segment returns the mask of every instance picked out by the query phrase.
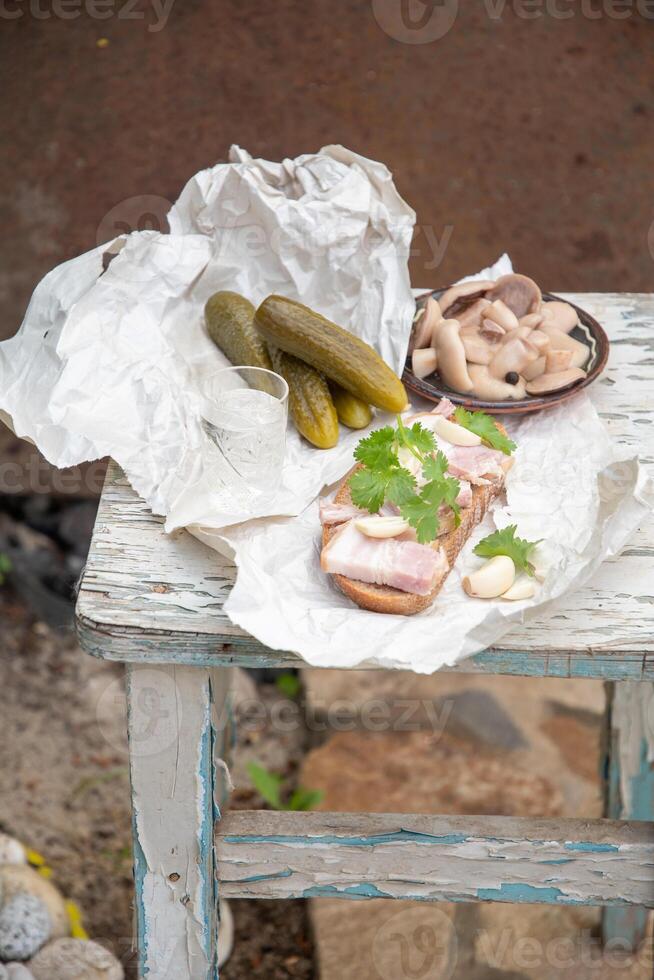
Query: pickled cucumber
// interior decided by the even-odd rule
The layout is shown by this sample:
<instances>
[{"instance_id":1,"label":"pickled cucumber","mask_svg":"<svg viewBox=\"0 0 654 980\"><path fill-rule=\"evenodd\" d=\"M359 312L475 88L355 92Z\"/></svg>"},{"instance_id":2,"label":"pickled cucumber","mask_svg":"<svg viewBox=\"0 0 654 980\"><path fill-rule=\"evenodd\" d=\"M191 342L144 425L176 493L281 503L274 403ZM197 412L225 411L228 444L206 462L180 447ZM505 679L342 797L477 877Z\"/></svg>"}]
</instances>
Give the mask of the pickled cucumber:
<instances>
[{"instance_id":1,"label":"pickled cucumber","mask_svg":"<svg viewBox=\"0 0 654 980\"><path fill-rule=\"evenodd\" d=\"M372 421L372 410L366 402L341 387L334 382L330 382L329 387L337 413L339 421L351 429L363 429Z\"/></svg>"},{"instance_id":2,"label":"pickled cucumber","mask_svg":"<svg viewBox=\"0 0 654 980\"><path fill-rule=\"evenodd\" d=\"M262 302L256 312L255 325L268 343L308 363L321 373L364 401L383 409L395 412L403 411L407 404L407 396L402 382L371 347L357 337L300 303L272 294Z\"/></svg>"},{"instance_id":3,"label":"pickled cucumber","mask_svg":"<svg viewBox=\"0 0 654 980\"><path fill-rule=\"evenodd\" d=\"M338 419L336 409L326 382L316 370L297 358L270 345L270 354L274 370L285 379L289 387L289 409L297 429L312 445L322 449L332 448L338 441Z\"/></svg>"},{"instance_id":4,"label":"pickled cucumber","mask_svg":"<svg viewBox=\"0 0 654 980\"><path fill-rule=\"evenodd\" d=\"M255 307L244 297L232 291L220 291L211 296L205 307L205 319L208 333L212 340L228 358L233 365L257 367L272 370L271 360L266 344L254 325Z\"/></svg>"}]
</instances>

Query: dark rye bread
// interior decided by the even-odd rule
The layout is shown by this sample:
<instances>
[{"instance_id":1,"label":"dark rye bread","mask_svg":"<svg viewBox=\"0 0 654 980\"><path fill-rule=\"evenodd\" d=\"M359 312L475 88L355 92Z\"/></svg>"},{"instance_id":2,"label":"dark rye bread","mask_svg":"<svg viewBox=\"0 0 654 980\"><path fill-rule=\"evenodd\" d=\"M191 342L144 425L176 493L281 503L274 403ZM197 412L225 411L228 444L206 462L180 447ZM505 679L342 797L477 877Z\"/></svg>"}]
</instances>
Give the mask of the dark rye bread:
<instances>
[{"instance_id":1,"label":"dark rye bread","mask_svg":"<svg viewBox=\"0 0 654 980\"><path fill-rule=\"evenodd\" d=\"M436 549L442 548L447 559L448 567L447 571L429 594L423 596L405 592L388 586L365 583L336 574L332 576L339 589L349 598L362 608L374 612L404 615L412 615L425 609L432 603L452 568L461 550L477 525L482 521L493 499L498 496L505 484L503 477L486 486L472 486L472 505L461 510L461 522L459 526L444 534L430 545ZM355 467L343 480L334 499L335 504L352 504L349 483L350 476L359 467ZM323 548L338 530L339 525L323 526L322 541ZM507 456L506 473L513 462ZM498 428L506 435L506 430L498 423Z\"/></svg>"}]
</instances>

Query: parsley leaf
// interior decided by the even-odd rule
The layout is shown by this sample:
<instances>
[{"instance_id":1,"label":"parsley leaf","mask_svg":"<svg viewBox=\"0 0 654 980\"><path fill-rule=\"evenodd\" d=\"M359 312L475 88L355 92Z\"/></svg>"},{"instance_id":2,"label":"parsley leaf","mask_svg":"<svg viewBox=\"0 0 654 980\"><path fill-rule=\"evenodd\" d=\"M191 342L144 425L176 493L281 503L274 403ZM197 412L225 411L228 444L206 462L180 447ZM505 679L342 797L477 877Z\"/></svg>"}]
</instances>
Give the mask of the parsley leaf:
<instances>
[{"instance_id":1,"label":"parsley leaf","mask_svg":"<svg viewBox=\"0 0 654 980\"><path fill-rule=\"evenodd\" d=\"M495 421L492 417L481 411L469 412L460 405L455 411L455 419L458 424L481 437L483 441L492 448L509 455L517 448L515 444L499 430Z\"/></svg>"},{"instance_id":2,"label":"parsley leaf","mask_svg":"<svg viewBox=\"0 0 654 980\"><path fill-rule=\"evenodd\" d=\"M506 555L512 559L517 569L521 570L533 577L534 573L534 566L529 560L530 553L542 539L534 542L527 541L516 536L517 525L510 525L489 535L477 544L473 552L481 557L490 558L500 555Z\"/></svg>"}]
</instances>

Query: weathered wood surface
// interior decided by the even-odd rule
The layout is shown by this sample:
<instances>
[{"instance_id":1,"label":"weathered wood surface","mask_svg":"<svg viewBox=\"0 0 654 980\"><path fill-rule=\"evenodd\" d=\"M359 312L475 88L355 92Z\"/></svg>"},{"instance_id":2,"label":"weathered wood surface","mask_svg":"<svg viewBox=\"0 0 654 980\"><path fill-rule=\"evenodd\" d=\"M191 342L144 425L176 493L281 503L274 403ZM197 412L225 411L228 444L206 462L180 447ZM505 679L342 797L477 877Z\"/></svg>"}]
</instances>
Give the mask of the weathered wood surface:
<instances>
[{"instance_id":1,"label":"weathered wood surface","mask_svg":"<svg viewBox=\"0 0 654 980\"><path fill-rule=\"evenodd\" d=\"M216 839L217 861L221 895L261 899L305 897L388 898L434 901L490 901L565 905L654 906L654 824L625 824L617 821L541 820L514 818L376 814L240 812L231 813L218 825Z\"/></svg>"},{"instance_id":2,"label":"weathered wood surface","mask_svg":"<svg viewBox=\"0 0 654 980\"><path fill-rule=\"evenodd\" d=\"M290 666L300 661L292 654L267 649L229 622L221 609L235 576L231 563L184 533L167 538L160 525L114 466L109 474L78 602L79 631L82 644L89 652L109 659L149 663L172 661L197 665ZM537 622L513 628L503 641L503 649L487 651L458 665L455 670L554 676L601 677L609 679L654 679L654 520L649 520L617 560L609 561L599 569L590 584L561 600L555 611ZM654 430L652 411L654 328L654 295L579 294L569 297L592 312L606 328L613 343L607 373L589 392L613 436L651 465L654 460Z\"/></svg>"},{"instance_id":3,"label":"weathered wood surface","mask_svg":"<svg viewBox=\"0 0 654 980\"><path fill-rule=\"evenodd\" d=\"M607 743L606 802L606 817L622 820L652 821L654 813L654 685L632 682L613 685L609 695ZM624 947L636 951L646 937L648 924L648 910L641 908L612 908L605 910L603 921L603 934L605 942L620 942Z\"/></svg>"},{"instance_id":4,"label":"weathered wood surface","mask_svg":"<svg viewBox=\"0 0 654 980\"><path fill-rule=\"evenodd\" d=\"M214 827L226 794L226 771L219 760L226 753L229 727L227 705L231 672L227 670L202 670L172 665L139 665L132 665L127 673L128 722L133 820L133 842L139 960L138 976L152 980L217 980L218 905L214 845Z\"/></svg>"}]
</instances>

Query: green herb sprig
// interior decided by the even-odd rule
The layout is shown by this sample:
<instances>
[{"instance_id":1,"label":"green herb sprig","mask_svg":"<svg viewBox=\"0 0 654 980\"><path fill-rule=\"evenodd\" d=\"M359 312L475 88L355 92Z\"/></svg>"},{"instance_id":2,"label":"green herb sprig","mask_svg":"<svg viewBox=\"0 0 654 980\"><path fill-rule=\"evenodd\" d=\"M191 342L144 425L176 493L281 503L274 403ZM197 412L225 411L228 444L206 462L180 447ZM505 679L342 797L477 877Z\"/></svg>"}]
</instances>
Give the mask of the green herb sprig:
<instances>
[{"instance_id":1,"label":"green herb sprig","mask_svg":"<svg viewBox=\"0 0 654 980\"><path fill-rule=\"evenodd\" d=\"M511 455L517 445L501 432L493 418L482 411L470 412L461 406L458 406L454 414L455 420L458 424L479 436L486 445L507 455Z\"/></svg>"},{"instance_id":2,"label":"green herb sprig","mask_svg":"<svg viewBox=\"0 0 654 980\"><path fill-rule=\"evenodd\" d=\"M399 415L396 430L389 426L374 432L359 443L354 454L360 465L349 481L353 504L376 514L387 500L397 506L402 517L415 529L418 542L425 544L436 539L440 525L439 509L444 504L454 512L455 527L460 524L460 507L455 503L460 490L460 481L446 475L448 464L447 457L437 449L434 434L417 422L410 427L405 426ZM400 463L398 451L402 448L407 450L420 462L424 484L419 490L414 474Z\"/></svg>"},{"instance_id":3,"label":"green herb sprig","mask_svg":"<svg viewBox=\"0 0 654 980\"><path fill-rule=\"evenodd\" d=\"M522 570L532 578L536 572L529 558L532 551L543 539L533 542L517 537L517 525L510 525L489 535L480 541L474 549L474 553L481 557L492 558L501 555L510 557L518 570Z\"/></svg>"}]
</instances>

